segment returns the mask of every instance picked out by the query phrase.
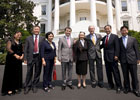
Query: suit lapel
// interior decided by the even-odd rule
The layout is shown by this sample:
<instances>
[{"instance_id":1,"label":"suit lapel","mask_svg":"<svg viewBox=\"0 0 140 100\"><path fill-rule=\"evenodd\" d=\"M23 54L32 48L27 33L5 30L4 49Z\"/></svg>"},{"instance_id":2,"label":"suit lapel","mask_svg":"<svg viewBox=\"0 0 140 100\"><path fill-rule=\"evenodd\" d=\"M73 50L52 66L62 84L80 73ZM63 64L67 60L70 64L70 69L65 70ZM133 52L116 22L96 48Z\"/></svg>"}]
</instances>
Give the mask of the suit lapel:
<instances>
[{"instance_id":1,"label":"suit lapel","mask_svg":"<svg viewBox=\"0 0 140 100\"><path fill-rule=\"evenodd\" d=\"M122 37L120 38L121 44L122 45L124 49L126 49L123 43Z\"/></svg>"},{"instance_id":2,"label":"suit lapel","mask_svg":"<svg viewBox=\"0 0 140 100\"><path fill-rule=\"evenodd\" d=\"M34 47L34 38L32 34L31 40Z\"/></svg>"},{"instance_id":3,"label":"suit lapel","mask_svg":"<svg viewBox=\"0 0 140 100\"><path fill-rule=\"evenodd\" d=\"M126 49L128 48L131 41L131 38L128 36Z\"/></svg>"},{"instance_id":4,"label":"suit lapel","mask_svg":"<svg viewBox=\"0 0 140 100\"><path fill-rule=\"evenodd\" d=\"M68 46L66 47L69 47L67 41L66 37L64 35L63 39L64 43Z\"/></svg>"},{"instance_id":5,"label":"suit lapel","mask_svg":"<svg viewBox=\"0 0 140 100\"><path fill-rule=\"evenodd\" d=\"M99 35L95 34L96 38L96 45L99 41Z\"/></svg>"}]
</instances>

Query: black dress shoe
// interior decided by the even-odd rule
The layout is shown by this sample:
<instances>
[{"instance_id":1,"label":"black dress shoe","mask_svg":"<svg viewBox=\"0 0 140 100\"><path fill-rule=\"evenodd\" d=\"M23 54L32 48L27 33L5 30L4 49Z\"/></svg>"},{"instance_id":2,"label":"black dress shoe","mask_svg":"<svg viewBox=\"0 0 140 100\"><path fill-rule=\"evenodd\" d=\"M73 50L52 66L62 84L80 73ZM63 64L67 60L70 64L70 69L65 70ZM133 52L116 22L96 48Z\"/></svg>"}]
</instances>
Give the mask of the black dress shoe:
<instances>
[{"instance_id":1,"label":"black dress shoe","mask_svg":"<svg viewBox=\"0 0 140 100\"><path fill-rule=\"evenodd\" d=\"M6 96L8 94L6 93L2 93L1 96Z\"/></svg>"},{"instance_id":2,"label":"black dress shoe","mask_svg":"<svg viewBox=\"0 0 140 100\"><path fill-rule=\"evenodd\" d=\"M134 91L133 93L138 97L140 97L140 92L138 91Z\"/></svg>"},{"instance_id":3,"label":"black dress shoe","mask_svg":"<svg viewBox=\"0 0 140 100\"><path fill-rule=\"evenodd\" d=\"M25 88L24 90L24 94L28 94L31 89L32 88Z\"/></svg>"},{"instance_id":4,"label":"black dress shoe","mask_svg":"<svg viewBox=\"0 0 140 100\"><path fill-rule=\"evenodd\" d=\"M17 90L15 90L14 93L16 94L20 94L21 93L21 89Z\"/></svg>"},{"instance_id":5,"label":"black dress shoe","mask_svg":"<svg viewBox=\"0 0 140 100\"><path fill-rule=\"evenodd\" d=\"M121 89L119 88L117 88L116 91L117 94L120 94L121 93Z\"/></svg>"},{"instance_id":6,"label":"black dress shoe","mask_svg":"<svg viewBox=\"0 0 140 100\"><path fill-rule=\"evenodd\" d=\"M47 87L43 89L45 92L50 92L50 89Z\"/></svg>"},{"instance_id":7,"label":"black dress shoe","mask_svg":"<svg viewBox=\"0 0 140 100\"><path fill-rule=\"evenodd\" d=\"M93 89L94 88L96 87L96 84L93 84L91 85Z\"/></svg>"},{"instance_id":8,"label":"black dress shoe","mask_svg":"<svg viewBox=\"0 0 140 100\"><path fill-rule=\"evenodd\" d=\"M49 85L50 90L51 89L54 89L54 86L53 85Z\"/></svg>"},{"instance_id":9,"label":"black dress shoe","mask_svg":"<svg viewBox=\"0 0 140 100\"><path fill-rule=\"evenodd\" d=\"M33 87L32 89L33 93L37 93L38 90L37 87Z\"/></svg>"},{"instance_id":10,"label":"black dress shoe","mask_svg":"<svg viewBox=\"0 0 140 100\"><path fill-rule=\"evenodd\" d=\"M110 86L106 89L109 90L113 90L114 88L114 86Z\"/></svg>"},{"instance_id":11,"label":"black dress shoe","mask_svg":"<svg viewBox=\"0 0 140 100\"><path fill-rule=\"evenodd\" d=\"M102 88L105 86L102 84L98 84L99 87Z\"/></svg>"},{"instance_id":12,"label":"black dress shoe","mask_svg":"<svg viewBox=\"0 0 140 100\"><path fill-rule=\"evenodd\" d=\"M124 92L126 94L127 94L132 91L129 89L124 89L123 93Z\"/></svg>"},{"instance_id":13,"label":"black dress shoe","mask_svg":"<svg viewBox=\"0 0 140 100\"><path fill-rule=\"evenodd\" d=\"M66 88L66 86L63 86L61 88L63 92Z\"/></svg>"},{"instance_id":14,"label":"black dress shoe","mask_svg":"<svg viewBox=\"0 0 140 100\"><path fill-rule=\"evenodd\" d=\"M71 85L67 85L69 88L73 90L75 88Z\"/></svg>"}]
</instances>

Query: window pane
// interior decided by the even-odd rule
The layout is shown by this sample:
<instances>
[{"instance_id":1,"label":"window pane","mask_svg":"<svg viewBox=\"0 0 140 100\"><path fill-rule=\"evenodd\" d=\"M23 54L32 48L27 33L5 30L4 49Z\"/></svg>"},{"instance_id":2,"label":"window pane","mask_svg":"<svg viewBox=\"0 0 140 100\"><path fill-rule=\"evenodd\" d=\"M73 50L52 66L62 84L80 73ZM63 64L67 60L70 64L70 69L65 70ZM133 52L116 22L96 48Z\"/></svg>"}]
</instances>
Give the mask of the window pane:
<instances>
[{"instance_id":1,"label":"window pane","mask_svg":"<svg viewBox=\"0 0 140 100\"><path fill-rule=\"evenodd\" d=\"M42 15L46 15L46 5L42 5L42 12L41 10L42 14Z\"/></svg>"},{"instance_id":2,"label":"window pane","mask_svg":"<svg viewBox=\"0 0 140 100\"><path fill-rule=\"evenodd\" d=\"M122 7L122 11L127 11L127 2L125 1L121 1Z\"/></svg>"},{"instance_id":3,"label":"window pane","mask_svg":"<svg viewBox=\"0 0 140 100\"><path fill-rule=\"evenodd\" d=\"M45 27L46 25L45 24L41 24L41 33L45 33Z\"/></svg>"},{"instance_id":4,"label":"window pane","mask_svg":"<svg viewBox=\"0 0 140 100\"><path fill-rule=\"evenodd\" d=\"M123 21L123 26L127 26L129 29L129 22L127 21Z\"/></svg>"},{"instance_id":5,"label":"window pane","mask_svg":"<svg viewBox=\"0 0 140 100\"><path fill-rule=\"evenodd\" d=\"M86 17L80 17L80 21L85 20L86 20Z\"/></svg>"}]
</instances>

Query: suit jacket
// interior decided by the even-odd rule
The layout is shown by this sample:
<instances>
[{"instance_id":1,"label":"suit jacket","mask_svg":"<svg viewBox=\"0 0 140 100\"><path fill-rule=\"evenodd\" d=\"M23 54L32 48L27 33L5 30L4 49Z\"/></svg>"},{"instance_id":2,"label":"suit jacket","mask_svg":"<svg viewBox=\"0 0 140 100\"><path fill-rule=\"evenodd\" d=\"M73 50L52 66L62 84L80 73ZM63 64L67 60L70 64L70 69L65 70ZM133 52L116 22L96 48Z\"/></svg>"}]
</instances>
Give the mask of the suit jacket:
<instances>
[{"instance_id":1,"label":"suit jacket","mask_svg":"<svg viewBox=\"0 0 140 100\"><path fill-rule=\"evenodd\" d=\"M103 37L99 34L95 34L96 36L96 40L97 38L96 43L95 45L94 45L91 39L90 34L86 36L87 43L88 47L88 55L89 59L95 59L96 57L101 58L102 58L100 46L100 42L102 38Z\"/></svg>"},{"instance_id":2,"label":"suit jacket","mask_svg":"<svg viewBox=\"0 0 140 100\"><path fill-rule=\"evenodd\" d=\"M52 42L53 47L54 45L54 50L50 45L50 43L46 40L45 39L42 43L41 48L41 58L44 58L46 60L53 60L56 56L56 47L54 42Z\"/></svg>"},{"instance_id":3,"label":"suit jacket","mask_svg":"<svg viewBox=\"0 0 140 100\"><path fill-rule=\"evenodd\" d=\"M73 61L73 42L74 42L73 38L70 37L70 40L71 44L70 42L71 46L69 47L65 36L61 37L63 38L59 38L58 47L58 60L60 60L62 62L66 62Z\"/></svg>"},{"instance_id":4,"label":"suit jacket","mask_svg":"<svg viewBox=\"0 0 140 100\"><path fill-rule=\"evenodd\" d=\"M27 37L25 42L24 53L24 60L27 60L28 65L30 63L32 63L33 58L34 46L34 42L33 35L28 37ZM41 36L39 36L39 45L38 43L39 51L39 56L40 56L41 44L42 41L46 39L45 38ZM41 58L42 57L40 57L40 58Z\"/></svg>"},{"instance_id":5,"label":"suit jacket","mask_svg":"<svg viewBox=\"0 0 140 100\"><path fill-rule=\"evenodd\" d=\"M137 41L134 37L128 36L126 49L123 44L122 37L119 39L120 47L120 55L119 59L120 57L120 62L122 63L126 63L126 62L130 64L137 64L137 60L140 60L139 50L138 49L138 45Z\"/></svg>"},{"instance_id":6,"label":"suit jacket","mask_svg":"<svg viewBox=\"0 0 140 100\"><path fill-rule=\"evenodd\" d=\"M106 44L105 46L106 36L103 37L102 42L101 48L104 48L104 60L109 62L113 62L114 61L114 57L116 56L119 57L119 51L120 53L119 44L119 40L117 35L111 33L108 41L108 45L106 47Z\"/></svg>"},{"instance_id":7,"label":"suit jacket","mask_svg":"<svg viewBox=\"0 0 140 100\"><path fill-rule=\"evenodd\" d=\"M88 60L88 51L87 42L85 39L84 46L81 44L80 40L76 40L78 41L74 44L74 57L75 61L80 60Z\"/></svg>"}]
</instances>

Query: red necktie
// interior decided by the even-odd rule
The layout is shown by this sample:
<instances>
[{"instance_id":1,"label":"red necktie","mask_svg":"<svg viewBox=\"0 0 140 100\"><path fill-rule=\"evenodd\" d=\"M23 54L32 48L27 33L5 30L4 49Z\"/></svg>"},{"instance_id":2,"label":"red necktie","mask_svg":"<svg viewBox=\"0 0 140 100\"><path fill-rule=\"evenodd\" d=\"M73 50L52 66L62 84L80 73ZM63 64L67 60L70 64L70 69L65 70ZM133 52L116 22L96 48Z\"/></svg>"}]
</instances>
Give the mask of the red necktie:
<instances>
[{"instance_id":1,"label":"red necktie","mask_svg":"<svg viewBox=\"0 0 140 100\"><path fill-rule=\"evenodd\" d=\"M34 47L34 52L36 53L38 49L38 42L37 35L35 36Z\"/></svg>"},{"instance_id":2,"label":"red necktie","mask_svg":"<svg viewBox=\"0 0 140 100\"><path fill-rule=\"evenodd\" d=\"M108 34L106 37L105 46L107 46L108 42Z\"/></svg>"}]
</instances>

